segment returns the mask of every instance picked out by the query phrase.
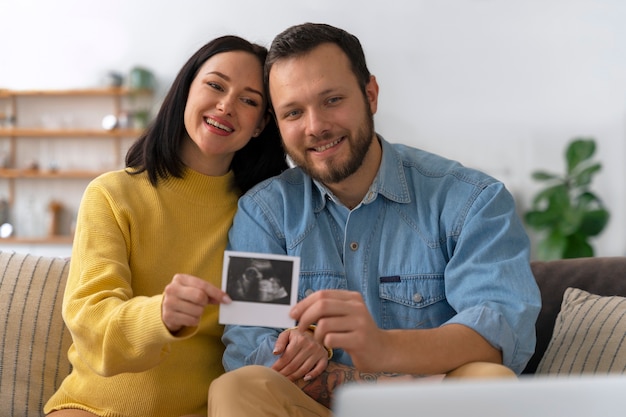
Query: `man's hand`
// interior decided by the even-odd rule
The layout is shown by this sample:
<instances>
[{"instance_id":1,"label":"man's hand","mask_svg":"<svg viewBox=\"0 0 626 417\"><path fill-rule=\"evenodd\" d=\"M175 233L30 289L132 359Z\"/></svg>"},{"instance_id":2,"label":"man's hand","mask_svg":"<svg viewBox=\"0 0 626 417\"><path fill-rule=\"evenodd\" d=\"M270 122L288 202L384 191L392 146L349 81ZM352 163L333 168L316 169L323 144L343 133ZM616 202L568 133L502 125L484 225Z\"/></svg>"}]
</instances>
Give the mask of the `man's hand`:
<instances>
[{"instance_id":1,"label":"man's hand","mask_svg":"<svg viewBox=\"0 0 626 417\"><path fill-rule=\"evenodd\" d=\"M208 304L230 303L231 299L225 292L209 283L195 276L184 274L176 274L165 288L162 304L162 319L165 325L172 334L176 333L184 327L192 327L198 325L205 308Z\"/></svg>"},{"instance_id":2,"label":"man's hand","mask_svg":"<svg viewBox=\"0 0 626 417\"><path fill-rule=\"evenodd\" d=\"M360 293L346 290L320 290L303 299L292 308L290 314L298 323L299 328L305 329L311 324L316 323L315 339L328 348L341 348L349 354L356 369L363 373L375 373L425 375L443 374L471 362L489 362L502 364L501 352L473 329L461 324L453 323L431 329L380 329L370 314Z\"/></svg>"},{"instance_id":3,"label":"man's hand","mask_svg":"<svg viewBox=\"0 0 626 417\"><path fill-rule=\"evenodd\" d=\"M314 336L319 343L330 348L340 348L349 353L356 368L363 372L373 372L386 371L384 361L380 359L384 357L384 331L379 329L369 312L361 294L357 292L341 290L321 290L310 295L293 307L290 313L292 318L299 322L299 329L306 329L311 324L316 323L317 327Z\"/></svg>"},{"instance_id":4,"label":"man's hand","mask_svg":"<svg viewBox=\"0 0 626 417\"><path fill-rule=\"evenodd\" d=\"M322 344L316 341L313 336L313 333L307 330L293 329L288 329L281 333L278 338L275 345L274 354L282 356L273 364L272 368L292 381L300 379L307 381L317 377L325 370L328 363L328 353Z\"/></svg>"}]
</instances>

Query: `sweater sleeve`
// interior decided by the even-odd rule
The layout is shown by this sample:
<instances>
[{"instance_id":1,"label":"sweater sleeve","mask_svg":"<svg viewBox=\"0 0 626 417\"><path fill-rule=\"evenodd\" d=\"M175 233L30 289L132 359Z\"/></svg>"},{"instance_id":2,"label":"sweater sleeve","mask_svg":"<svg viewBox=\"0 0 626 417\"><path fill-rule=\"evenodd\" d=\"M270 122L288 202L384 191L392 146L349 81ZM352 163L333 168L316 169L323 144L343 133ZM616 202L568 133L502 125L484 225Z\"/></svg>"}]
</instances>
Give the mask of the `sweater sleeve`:
<instances>
[{"instance_id":1,"label":"sweater sleeve","mask_svg":"<svg viewBox=\"0 0 626 417\"><path fill-rule=\"evenodd\" d=\"M131 250L129 226L132 216L118 205L99 182L95 180L86 189L79 210L69 275L63 305L63 317L73 337L73 347L69 354L75 354L95 372L105 377L125 372L140 372L155 366L162 361L169 351L169 343L177 338L170 334L161 319L162 293L151 296L136 296L131 286L132 277L129 262ZM188 337L195 329L188 329L187 335L177 337Z\"/></svg>"}]
</instances>

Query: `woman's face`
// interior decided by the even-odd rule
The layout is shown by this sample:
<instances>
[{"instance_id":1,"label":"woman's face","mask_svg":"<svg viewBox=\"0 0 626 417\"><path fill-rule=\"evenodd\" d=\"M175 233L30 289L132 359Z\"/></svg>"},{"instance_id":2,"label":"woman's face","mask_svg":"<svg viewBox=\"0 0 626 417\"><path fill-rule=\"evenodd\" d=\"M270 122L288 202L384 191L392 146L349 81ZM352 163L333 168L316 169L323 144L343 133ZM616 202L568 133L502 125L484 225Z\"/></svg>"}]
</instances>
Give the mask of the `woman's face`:
<instances>
[{"instance_id":1,"label":"woman's face","mask_svg":"<svg viewBox=\"0 0 626 417\"><path fill-rule=\"evenodd\" d=\"M189 137L182 144L182 160L190 168L201 173L214 176L224 175L228 172L234 153L245 146L252 136L257 136L264 127L265 103L261 63L253 54L241 51L218 53L207 60L199 70L191 85L184 113L184 124Z\"/></svg>"}]
</instances>

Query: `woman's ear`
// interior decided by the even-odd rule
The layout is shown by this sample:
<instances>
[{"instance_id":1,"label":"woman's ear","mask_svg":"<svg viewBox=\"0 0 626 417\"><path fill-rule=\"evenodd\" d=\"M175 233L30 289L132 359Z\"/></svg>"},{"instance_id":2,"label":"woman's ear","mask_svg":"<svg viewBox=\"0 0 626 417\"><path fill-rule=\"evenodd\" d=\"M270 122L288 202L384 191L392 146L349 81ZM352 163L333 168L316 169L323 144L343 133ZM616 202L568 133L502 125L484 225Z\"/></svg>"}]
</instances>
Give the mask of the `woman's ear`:
<instances>
[{"instance_id":1,"label":"woman's ear","mask_svg":"<svg viewBox=\"0 0 626 417\"><path fill-rule=\"evenodd\" d=\"M254 137L258 137L265 127L268 122L270 117L272 117L269 112L266 112L262 118L254 131L252 136Z\"/></svg>"}]
</instances>

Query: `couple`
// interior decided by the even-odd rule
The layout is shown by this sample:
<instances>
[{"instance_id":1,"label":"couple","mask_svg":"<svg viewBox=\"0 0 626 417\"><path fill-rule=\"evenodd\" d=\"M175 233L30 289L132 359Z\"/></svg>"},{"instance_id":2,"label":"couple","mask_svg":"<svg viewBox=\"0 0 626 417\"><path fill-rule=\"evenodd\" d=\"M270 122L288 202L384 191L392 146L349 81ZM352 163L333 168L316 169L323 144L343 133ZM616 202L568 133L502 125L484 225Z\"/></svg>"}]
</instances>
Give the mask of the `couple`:
<instances>
[{"instance_id":1,"label":"couple","mask_svg":"<svg viewBox=\"0 0 626 417\"><path fill-rule=\"evenodd\" d=\"M332 26L308 23L289 28L275 38L269 51L235 37L218 38L199 50L180 71L153 124L129 151L125 170L104 175L90 183L81 202L63 313L74 340L69 355L74 369L44 408L53 417L108 415L145 416L207 415L212 416L329 416L333 389L343 382L436 375L459 376L510 376L522 371L534 348L534 323L540 307L539 293L529 267L529 244L509 193L499 181L424 151L389 143L374 131L373 116L377 111L378 84L367 68L360 42L352 35ZM301 256L299 302L290 313L299 324L297 329L272 329L217 325L218 304L231 301L220 289L222 253L227 249ZM297 168L286 170L275 121L284 147ZM283 172L256 188L254 183Z\"/></svg>"}]
</instances>

